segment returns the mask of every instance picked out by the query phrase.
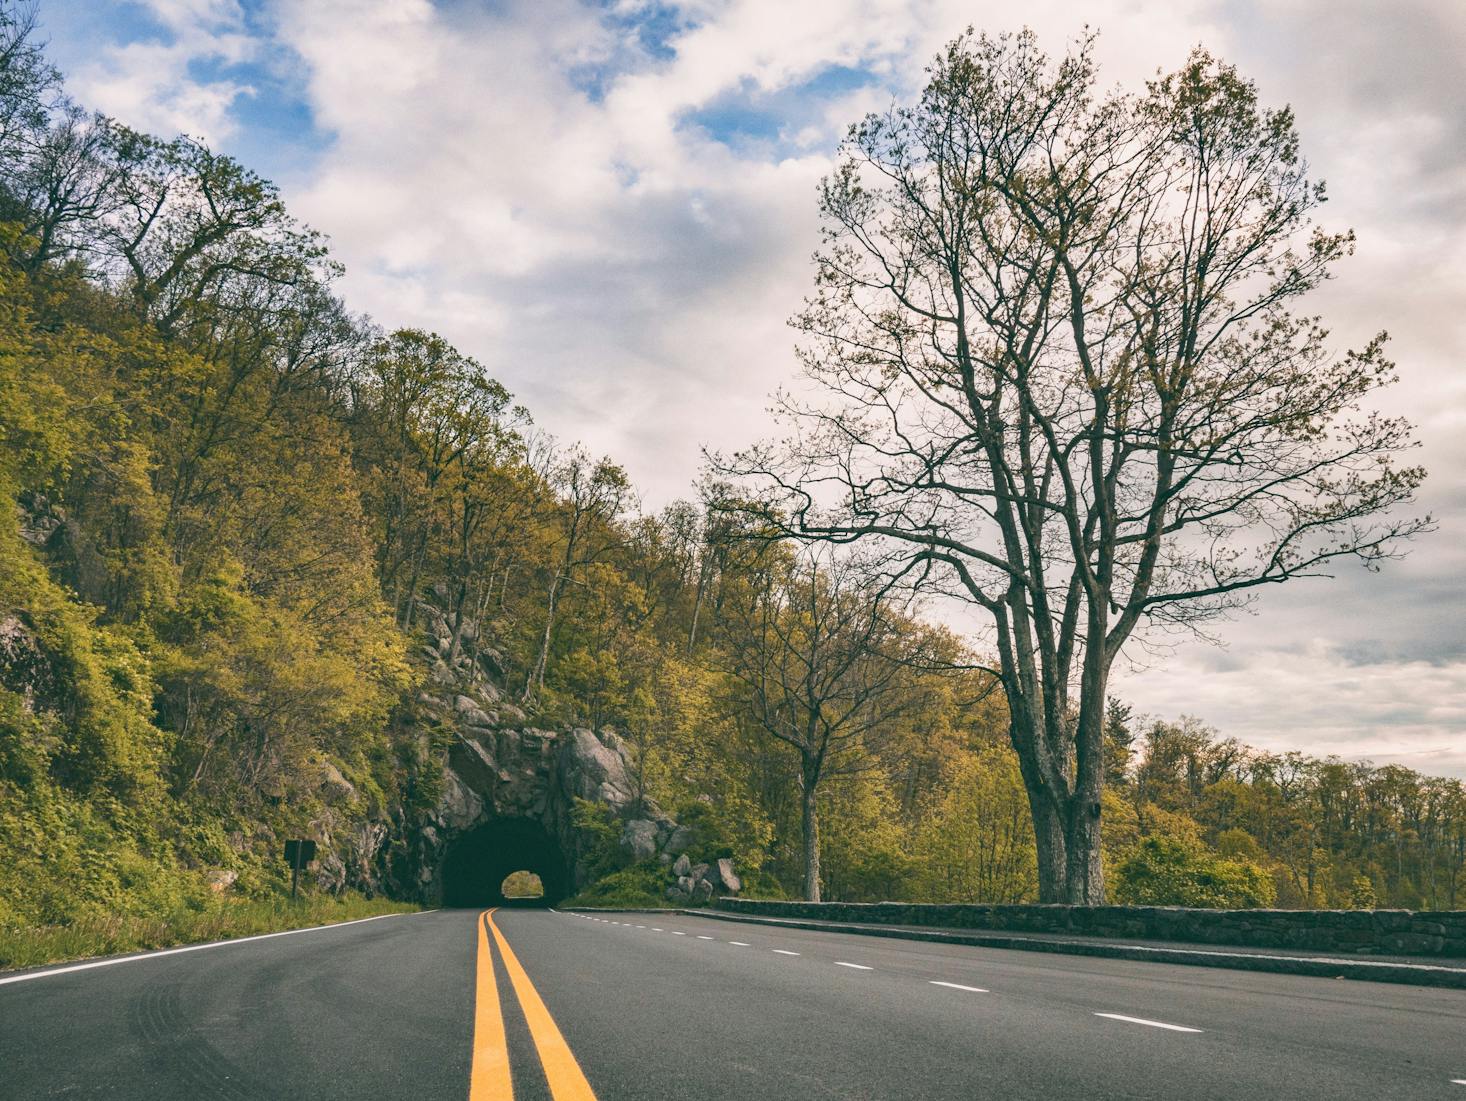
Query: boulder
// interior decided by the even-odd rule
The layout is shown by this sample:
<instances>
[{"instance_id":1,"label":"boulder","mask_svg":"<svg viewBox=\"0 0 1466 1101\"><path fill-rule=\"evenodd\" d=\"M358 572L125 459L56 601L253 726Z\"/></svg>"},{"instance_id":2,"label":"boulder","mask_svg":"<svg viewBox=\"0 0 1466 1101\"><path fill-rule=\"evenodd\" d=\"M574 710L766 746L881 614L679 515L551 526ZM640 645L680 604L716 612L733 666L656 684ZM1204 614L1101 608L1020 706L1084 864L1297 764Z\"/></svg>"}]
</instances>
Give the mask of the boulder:
<instances>
[{"instance_id":1,"label":"boulder","mask_svg":"<svg viewBox=\"0 0 1466 1101\"><path fill-rule=\"evenodd\" d=\"M620 845L629 851L634 861L646 860L656 855L656 845L657 823L646 819L632 819L624 825L620 839Z\"/></svg>"},{"instance_id":2,"label":"boulder","mask_svg":"<svg viewBox=\"0 0 1466 1101\"><path fill-rule=\"evenodd\" d=\"M239 873L231 869L212 869L206 873L206 881L210 890L216 893L224 893L238 878Z\"/></svg>"},{"instance_id":3,"label":"boulder","mask_svg":"<svg viewBox=\"0 0 1466 1101\"><path fill-rule=\"evenodd\" d=\"M700 904L709 901L713 894L713 887L707 880L698 880L694 888L692 895L693 901Z\"/></svg>"},{"instance_id":4,"label":"boulder","mask_svg":"<svg viewBox=\"0 0 1466 1101\"><path fill-rule=\"evenodd\" d=\"M478 650L478 659L480 664L486 672L492 676L500 678L504 676L503 658L501 653L496 649L490 646L484 645Z\"/></svg>"},{"instance_id":5,"label":"boulder","mask_svg":"<svg viewBox=\"0 0 1466 1101\"><path fill-rule=\"evenodd\" d=\"M706 880L710 865L706 863L700 863L692 866L689 875L695 880Z\"/></svg>"},{"instance_id":6,"label":"boulder","mask_svg":"<svg viewBox=\"0 0 1466 1101\"><path fill-rule=\"evenodd\" d=\"M325 761L322 767L322 777L319 782L318 787L326 801L335 803L346 802L356 798L356 789L333 762Z\"/></svg>"},{"instance_id":7,"label":"boulder","mask_svg":"<svg viewBox=\"0 0 1466 1101\"><path fill-rule=\"evenodd\" d=\"M478 822L484 813L484 803L477 793L463 782L452 768L444 770L444 782L436 815L445 827L455 830L466 830Z\"/></svg>"},{"instance_id":8,"label":"boulder","mask_svg":"<svg viewBox=\"0 0 1466 1101\"><path fill-rule=\"evenodd\" d=\"M684 852L693 842L694 836L690 827L678 825L670 833L663 847L663 851L674 855Z\"/></svg>"},{"instance_id":9,"label":"boulder","mask_svg":"<svg viewBox=\"0 0 1466 1101\"><path fill-rule=\"evenodd\" d=\"M690 875L692 864L685 852L678 856L673 865L673 870L674 874L680 877Z\"/></svg>"},{"instance_id":10,"label":"boulder","mask_svg":"<svg viewBox=\"0 0 1466 1101\"><path fill-rule=\"evenodd\" d=\"M725 889L731 893L738 893L741 889L741 881L736 873L731 858L720 858L716 863L717 877Z\"/></svg>"},{"instance_id":11,"label":"boulder","mask_svg":"<svg viewBox=\"0 0 1466 1101\"><path fill-rule=\"evenodd\" d=\"M568 750L562 762L562 768L572 794L588 799L604 802L619 810L629 804L633 798L633 786L628 777L624 758L604 744L588 729L580 728L570 732Z\"/></svg>"},{"instance_id":12,"label":"boulder","mask_svg":"<svg viewBox=\"0 0 1466 1101\"><path fill-rule=\"evenodd\" d=\"M493 720L485 710L471 697L460 694L455 697L454 708L462 723L469 726L489 726L493 725Z\"/></svg>"}]
</instances>

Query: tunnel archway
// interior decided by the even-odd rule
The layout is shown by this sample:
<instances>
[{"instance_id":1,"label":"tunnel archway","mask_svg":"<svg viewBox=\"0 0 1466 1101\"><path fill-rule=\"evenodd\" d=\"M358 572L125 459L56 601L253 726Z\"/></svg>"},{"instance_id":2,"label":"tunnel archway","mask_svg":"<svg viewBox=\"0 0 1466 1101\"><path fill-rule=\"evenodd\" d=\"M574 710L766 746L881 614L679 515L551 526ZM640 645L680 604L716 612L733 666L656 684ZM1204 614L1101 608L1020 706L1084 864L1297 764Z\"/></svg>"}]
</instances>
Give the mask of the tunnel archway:
<instances>
[{"instance_id":1,"label":"tunnel archway","mask_svg":"<svg viewBox=\"0 0 1466 1101\"><path fill-rule=\"evenodd\" d=\"M570 894L570 877L567 862L558 844L540 824L529 819L506 818L492 820L464 833L449 844L442 867L442 903L448 907L526 906L552 906ZM538 898L506 898L502 891L503 881L512 873L521 870L533 872L542 882L544 894Z\"/></svg>"}]
</instances>

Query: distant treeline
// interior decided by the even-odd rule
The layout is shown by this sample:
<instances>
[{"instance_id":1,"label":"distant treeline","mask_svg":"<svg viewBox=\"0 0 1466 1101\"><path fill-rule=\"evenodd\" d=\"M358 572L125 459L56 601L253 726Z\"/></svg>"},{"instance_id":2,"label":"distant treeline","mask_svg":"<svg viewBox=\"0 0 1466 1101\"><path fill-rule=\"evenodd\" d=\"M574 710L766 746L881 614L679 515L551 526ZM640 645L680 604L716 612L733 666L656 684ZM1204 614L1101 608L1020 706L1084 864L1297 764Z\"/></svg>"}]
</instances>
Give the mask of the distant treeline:
<instances>
[{"instance_id":1,"label":"distant treeline","mask_svg":"<svg viewBox=\"0 0 1466 1101\"><path fill-rule=\"evenodd\" d=\"M291 217L272 184L192 139L156 140L70 103L16 6L0 5L0 490L15 518L0 526L0 926L67 922L80 915L159 914L205 907L218 888L260 899L282 889L277 843L285 836L321 836L330 885L358 883L345 841L366 826L402 827L437 798L445 741L394 721L433 658L420 652L426 603L453 626L452 647L488 661L533 722L615 726L636 749L639 784L735 858L756 890L841 898L1018 901L1035 897L1034 837L1001 696L962 645L868 562L802 554L750 527L720 484L655 513L642 511L623 469L546 437L481 366L432 333L387 329L350 313L330 289L337 271L320 236ZM1215 905L1455 905L1466 855L1466 800L1459 782L1305 757L1259 755L1191 724L1140 723L1112 706L1106 836L1115 898Z\"/></svg>"}]
</instances>

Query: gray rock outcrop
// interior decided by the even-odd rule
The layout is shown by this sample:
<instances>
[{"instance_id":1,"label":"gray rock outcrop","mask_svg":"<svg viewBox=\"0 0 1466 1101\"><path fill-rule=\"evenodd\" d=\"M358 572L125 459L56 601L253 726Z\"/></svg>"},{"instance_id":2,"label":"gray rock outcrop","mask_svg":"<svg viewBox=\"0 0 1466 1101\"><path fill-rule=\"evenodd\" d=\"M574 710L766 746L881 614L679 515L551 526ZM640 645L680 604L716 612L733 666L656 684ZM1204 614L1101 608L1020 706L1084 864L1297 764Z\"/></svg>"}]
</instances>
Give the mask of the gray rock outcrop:
<instances>
[{"instance_id":1,"label":"gray rock outcrop","mask_svg":"<svg viewBox=\"0 0 1466 1101\"><path fill-rule=\"evenodd\" d=\"M573 811L577 797L607 808L619 823L618 841L628 861L658 860L691 870L684 851L696 841L692 830L679 824L650 798L638 797L633 755L621 738L610 730L544 728L528 724L523 710L505 700L501 656L480 637L477 623L464 622L455 646L451 624L429 603L420 610L428 638L419 651L430 681L400 717L407 737L425 745L446 738L448 750L435 805L411 819L394 822L383 838L365 839L351 861L353 873L330 871L327 877L410 897L434 900L441 894L444 858L457 839L483 825L503 820L529 821L542 830L563 857L569 889L583 888L591 874L585 860L592 842L575 823ZM707 866L701 865L686 888L690 898L707 878ZM345 798L345 792L331 775L326 781Z\"/></svg>"}]
</instances>

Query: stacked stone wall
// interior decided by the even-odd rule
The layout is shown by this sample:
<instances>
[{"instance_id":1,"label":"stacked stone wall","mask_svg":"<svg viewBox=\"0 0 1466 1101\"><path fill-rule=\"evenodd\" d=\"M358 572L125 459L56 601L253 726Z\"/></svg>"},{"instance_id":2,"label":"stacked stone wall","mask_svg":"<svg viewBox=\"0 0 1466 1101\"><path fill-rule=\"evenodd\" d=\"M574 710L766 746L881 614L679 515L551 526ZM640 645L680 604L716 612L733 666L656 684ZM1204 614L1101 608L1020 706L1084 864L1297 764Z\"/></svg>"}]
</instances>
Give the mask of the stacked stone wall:
<instances>
[{"instance_id":1,"label":"stacked stone wall","mask_svg":"<svg viewBox=\"0 0 1466 1101\"><path fill-rule=\"evenodd\" d=\"M1350 910L1210 910L1173 907L882 903L814 903L725 898L717 906L730 912L770 917L816 919L842 922L990 930L1199 943L1226 946L1308 950L1348 954L1378 954L1466 958L1466 911Z\"/></svg>"}]
</instances>

